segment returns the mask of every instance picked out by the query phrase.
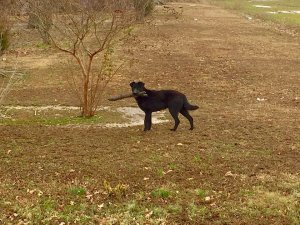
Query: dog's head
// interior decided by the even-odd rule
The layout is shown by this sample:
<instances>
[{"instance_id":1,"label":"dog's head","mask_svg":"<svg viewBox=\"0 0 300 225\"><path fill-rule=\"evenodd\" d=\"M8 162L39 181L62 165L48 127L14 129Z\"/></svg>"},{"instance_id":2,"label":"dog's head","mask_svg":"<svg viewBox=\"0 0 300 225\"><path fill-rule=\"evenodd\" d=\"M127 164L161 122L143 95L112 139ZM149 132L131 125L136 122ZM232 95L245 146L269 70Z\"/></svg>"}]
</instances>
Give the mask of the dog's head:
<instances>
[{"instance_id":1,"label":"dog's head","mask_svg":"<svg viewBox=\"0 0 300 225\"><path fill-rule=\"evenodd\" d=\"M132 89L132 93L137 96L138 95L139 95L144 92L145 92L145 84L142 82L131 82L130 85Z\"/></svg>"}]
</instances>

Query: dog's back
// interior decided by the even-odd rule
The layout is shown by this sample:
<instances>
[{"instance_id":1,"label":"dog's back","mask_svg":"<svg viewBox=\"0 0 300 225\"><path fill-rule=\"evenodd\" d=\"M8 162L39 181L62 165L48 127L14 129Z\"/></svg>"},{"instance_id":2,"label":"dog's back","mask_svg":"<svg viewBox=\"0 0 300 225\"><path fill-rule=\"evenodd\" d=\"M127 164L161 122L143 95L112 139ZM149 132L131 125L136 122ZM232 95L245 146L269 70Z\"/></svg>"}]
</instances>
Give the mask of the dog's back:
<instances>
[{"instance_id":1,"label":"dog's back","mask_svg":"<svg viewBox=\"0 0 300 225\"><path fill-rule=\"evenodd\" d=\"M187 110L195 110L199 108L198 106L190 105L188 101L186 96L182 93L174 90L150 90L146 89L145 91L147 95L147 97L137 97L136 99L138 104L141 108L142 110L144 109L153 112L161 110L172 107L179 108L183 108Z\"/></svg>"}]
</instances>

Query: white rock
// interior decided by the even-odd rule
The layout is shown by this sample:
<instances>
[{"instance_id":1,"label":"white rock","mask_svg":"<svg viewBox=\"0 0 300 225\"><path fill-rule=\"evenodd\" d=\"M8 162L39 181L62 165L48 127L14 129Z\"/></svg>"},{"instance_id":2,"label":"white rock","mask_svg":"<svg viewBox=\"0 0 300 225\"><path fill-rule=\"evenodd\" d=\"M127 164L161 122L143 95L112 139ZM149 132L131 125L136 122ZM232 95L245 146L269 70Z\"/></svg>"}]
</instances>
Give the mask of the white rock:
<instances>
[{"instance_id":1,"label":"white rock","mask_svg":"<svg viewBox=\"0 0 300 225\"><path fill-rule=\"evenodd\" d=\"M207 196L203 199L207 202L211 200L211 197Z\"/></svg>"},{"instance_id":2,"label":"white rock","mask_svg":"<svg viewBox=\"0 0 300 225\"><path fill-rule=\"evenodd\" d=\"M235 175L230 171L228 171L225 175L225 177L233 177Z\"/></svg>"}]
</instances>

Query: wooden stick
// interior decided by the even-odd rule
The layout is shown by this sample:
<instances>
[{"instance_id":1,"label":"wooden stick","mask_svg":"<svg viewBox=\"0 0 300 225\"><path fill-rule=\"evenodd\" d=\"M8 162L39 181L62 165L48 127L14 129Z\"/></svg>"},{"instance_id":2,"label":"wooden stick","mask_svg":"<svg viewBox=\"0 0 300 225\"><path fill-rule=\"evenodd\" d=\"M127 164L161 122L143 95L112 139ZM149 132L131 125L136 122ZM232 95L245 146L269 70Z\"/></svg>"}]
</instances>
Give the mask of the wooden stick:
<instances>
[{"instance_id":1,"label":"wooden stick","mask_svg":"<svg viewBox=\"0 0 300 225\"><path fill-rule=\"evenodd\" d=\"M116 96L108 98L109 101L115 101L127 98L138 96L145 96L143 97L147 96L146 92L140 92L139 94L135 95L132 93L127 94L123 94Z\"/></svg>"},{"instance_id":2,"label":"wooden stick","mask_svg":"<svg viewBox=\"0 0 300 225\"><path fill-rule=\"evenodd\" d=\"M108 99L109 101L113 101L120 100L126 98L133 97L133 94L131 93L129 94L124 94L116 96L109 98Z\"/></svg>"}]
</instances>

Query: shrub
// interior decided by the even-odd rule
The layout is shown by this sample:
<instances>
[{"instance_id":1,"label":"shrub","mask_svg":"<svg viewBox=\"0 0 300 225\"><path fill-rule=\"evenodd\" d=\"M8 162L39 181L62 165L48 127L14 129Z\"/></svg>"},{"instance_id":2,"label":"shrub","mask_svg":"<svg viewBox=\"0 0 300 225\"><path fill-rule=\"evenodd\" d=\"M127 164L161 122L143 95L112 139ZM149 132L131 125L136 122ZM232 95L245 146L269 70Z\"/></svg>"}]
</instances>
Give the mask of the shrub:
<instances>
[{"instance_id":1,"label":"shrub","mask_svg":"<svg viewBox=\"0 0 300 225\"><path fill-rule=\"evenodd\" d=\"M155 1L151 0L150 1L149 0L145 6L145 16L147 16L151 14L154 9L154 5L155 7L154 2Z\"/></svg>"},{"instance_id":2,"label":"shrub","mask_svg":"<svg viewBox=\"0 0 300 225\"><path fill-rule=\"evenodd\" d=\"M126 193L129 187L128 185L119 183L114 188L108 181L104 180L103 185L105 191L109 197L116 197L120 199L121 197L125 197L126 195Z\"/></svg>"},{"instance_id":3,"label":"shrub","mask_svg":"<svg viewBox=\"0 0 300 225\"><path fill-rule=\"evenodd\" d=\"M1 18L0 19L0 55L6 50L8 49L9 45L9 27L5 25L5 20Z\"/></svg>"},{"instance_id":4,"label":"shrub","mask_svg":"<svg viewBox=\"0 0 300 225\"><path fill-rule=\"evenodd\" d=\"M150 15L154 9L155 5L154 0L133 0L134 7L136 12L136 19L140 21L141 21L145 18L143 17Z\"/></svg>"}]
</instances>

